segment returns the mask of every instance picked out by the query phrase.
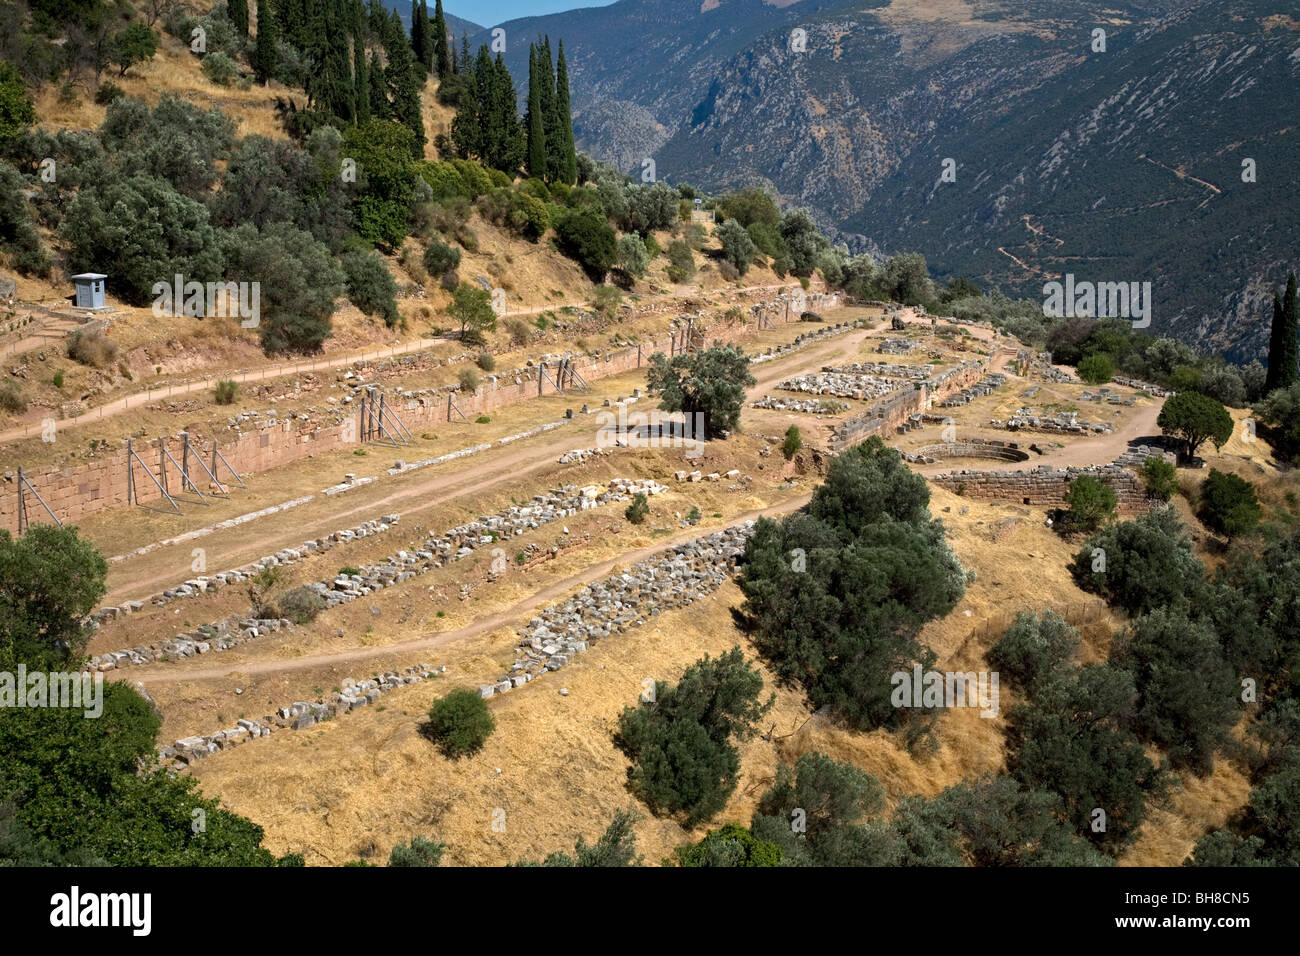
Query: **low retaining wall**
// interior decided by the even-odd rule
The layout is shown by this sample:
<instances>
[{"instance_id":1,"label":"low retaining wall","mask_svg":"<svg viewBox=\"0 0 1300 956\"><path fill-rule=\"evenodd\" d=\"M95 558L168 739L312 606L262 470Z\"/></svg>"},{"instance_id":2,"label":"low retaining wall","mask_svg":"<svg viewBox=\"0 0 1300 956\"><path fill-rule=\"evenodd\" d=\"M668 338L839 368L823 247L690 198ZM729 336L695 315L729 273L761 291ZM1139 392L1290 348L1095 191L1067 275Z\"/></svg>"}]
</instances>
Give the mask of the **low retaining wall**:
<instances>
[{"instance_id":1,"label":"low retaining wall","mask_svg":"<svg viewBox=\"0 0 1300 956\"><path fill-rule=\"evenodd\" d=\"M1173 456L1160 449L1149 446L1139 446L1130 450L1114 462L1101 466L1058 468L1044 466L1028 471L986 471L964 470L933 476L929 479L933 484L967 497L983 500L1006 500L1021 504L1055 507L1062 505L1071 482L1081 475L1090 475L1107 483L1117 493L1119 513L1127 515L1144 513L1159 502L1149 496L1134 469L1147 457L1158 455L1172 461Z\"/></svg>"},{"instance_id":2,"label":"low retaining wall","mask_svg":"<svg viewBox=\"0 0 1300 956\"><path fill-rule=\"evenodd\" d=\"M221 453L237 473L247 475L271 470L310 456L360 445L359 409L348 401L314 415L295 413L289 418L251 418L237 424L234 437L219 442ZM415 392L392 389L387 395L392 409L413 433L447 424L450 399L467 419L541 395L555 394L554 376L558 373L558 361L544 367L541 363L486 377L483 385L470 394L455 385ZM25 476L60 520L69 524L105 509L128 504L128 456L124 446L107 453L102 458L71 466L50 466L25 470ZM638 344L572 360L576 369L587 383L644 367L656 351L669 352L673 339L668 333ZM134 464L135 487L139 502L167 504L145 470L161 480L161 442L178 461L181 457L180 437L136 441L135 450L144 464ZM7 469L0 477L0 528L17 532L18 490L17 476ZM751 322L723 322L702 334L706 344L738 343L758 335L758 320ZM840 294L803 293L807 307L825 311L843 306ZM210 466L215 432L205 436L191 428L192 449ZM36 522L48 519L38 501L27 493L27 514ZM773 315L784 316L788 292L767 300ZM181 491L178 470L169 465L166 486L173 495ZM200 469L192 468L192 476L206 492L208 484ZM230 478L223 466L219 474L223 482Z\"/></svg>"}]
</instances>

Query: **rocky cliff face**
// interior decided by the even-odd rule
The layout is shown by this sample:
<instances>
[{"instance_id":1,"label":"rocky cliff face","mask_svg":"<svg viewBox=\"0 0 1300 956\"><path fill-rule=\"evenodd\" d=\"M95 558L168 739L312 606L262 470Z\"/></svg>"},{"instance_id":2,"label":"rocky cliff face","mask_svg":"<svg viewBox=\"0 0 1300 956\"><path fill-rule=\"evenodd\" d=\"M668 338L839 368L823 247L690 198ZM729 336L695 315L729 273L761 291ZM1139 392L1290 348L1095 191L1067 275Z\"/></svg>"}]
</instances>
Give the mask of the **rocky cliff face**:
<instances>
[{"instance_id":1,"label":"rocky cliff face","mask_svg":"<svg viewBox=\"0 0 1300 956\"><path fill-rule=\"evenodd\" d=\"M575 125L582 148L633 173L652 157L660 177L719 189L762 183L806 208L855 250L923 250L936 271L973 276L1006 291L1042 298L1042 283L1071 271L1079 280L1153 282L1152 332L1181 336L1201 349L1249 359L1266 343L1269 291L1300 258L1300 226L1295 215L1300 149L1293 109L1300 86L1300 15L1280 0L1018 0L1014 3L904 0L624 0L611 6L506 23L516 75L525 74L526 40L541 32L565 39L573 77ZM1246 160L1253 160L1254 182L1243 181Z\"/></svg>"}]
</instances>

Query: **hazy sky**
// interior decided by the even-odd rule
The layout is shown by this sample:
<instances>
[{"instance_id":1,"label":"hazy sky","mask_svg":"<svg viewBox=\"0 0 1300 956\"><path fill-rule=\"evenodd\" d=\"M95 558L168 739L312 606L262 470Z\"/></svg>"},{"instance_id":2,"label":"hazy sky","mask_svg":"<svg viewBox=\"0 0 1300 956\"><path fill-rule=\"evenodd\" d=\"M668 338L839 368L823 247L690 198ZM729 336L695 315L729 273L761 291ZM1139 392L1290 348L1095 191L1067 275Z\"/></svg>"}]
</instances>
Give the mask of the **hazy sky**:
<instances>
[{"instance_id":1,"label":"hazy sky","mask_svg":"<svg viewBox=\"0 0 1300 956\"><path fill-rule=\"evenodd\" d=\"M444 0L444 9L448 12L484 26L490 26L517 18L559 12L576 8L608 5L612 0Z\"/></svg>"}]
</instances>

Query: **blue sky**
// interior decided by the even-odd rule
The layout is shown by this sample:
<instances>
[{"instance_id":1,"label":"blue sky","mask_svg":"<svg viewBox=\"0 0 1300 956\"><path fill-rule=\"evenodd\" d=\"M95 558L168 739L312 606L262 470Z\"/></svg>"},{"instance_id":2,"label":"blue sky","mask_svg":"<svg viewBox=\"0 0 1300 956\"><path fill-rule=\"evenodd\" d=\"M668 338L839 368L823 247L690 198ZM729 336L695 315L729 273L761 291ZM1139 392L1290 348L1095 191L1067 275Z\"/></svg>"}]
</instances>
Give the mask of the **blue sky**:
<instances>
[{"instance_id":1,"label":"blue sky","mask_svg":"<svg viewBox=\"0 0 1300 956\"><path fill-rule=\"evenodd\" d=\"M444 0L444 9L448 12L484 26L493 25L517 18L553 13L577 8L608 5L613 0Z\"/></svg>"}]
</instances>

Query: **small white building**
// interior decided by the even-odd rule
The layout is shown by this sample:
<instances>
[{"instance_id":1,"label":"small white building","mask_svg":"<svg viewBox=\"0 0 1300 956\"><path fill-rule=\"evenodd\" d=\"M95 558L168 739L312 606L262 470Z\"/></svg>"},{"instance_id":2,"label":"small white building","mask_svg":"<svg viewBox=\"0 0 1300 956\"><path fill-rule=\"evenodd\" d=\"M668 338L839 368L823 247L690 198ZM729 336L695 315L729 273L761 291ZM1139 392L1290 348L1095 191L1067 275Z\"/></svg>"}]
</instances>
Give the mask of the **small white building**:
<instances>
[{"instance_id":1,"label":"small white building","mask_svg":"<svg viewBox=\"0 0 1300 956\"><path fill-rule=\"evenodd\" d=\"M106 275L94 273L85 273L72 276L76 291L75 302L75 308L91 311L99 311L108 309L105 302L105 285Z\"/></svg>"}]
</instances>

